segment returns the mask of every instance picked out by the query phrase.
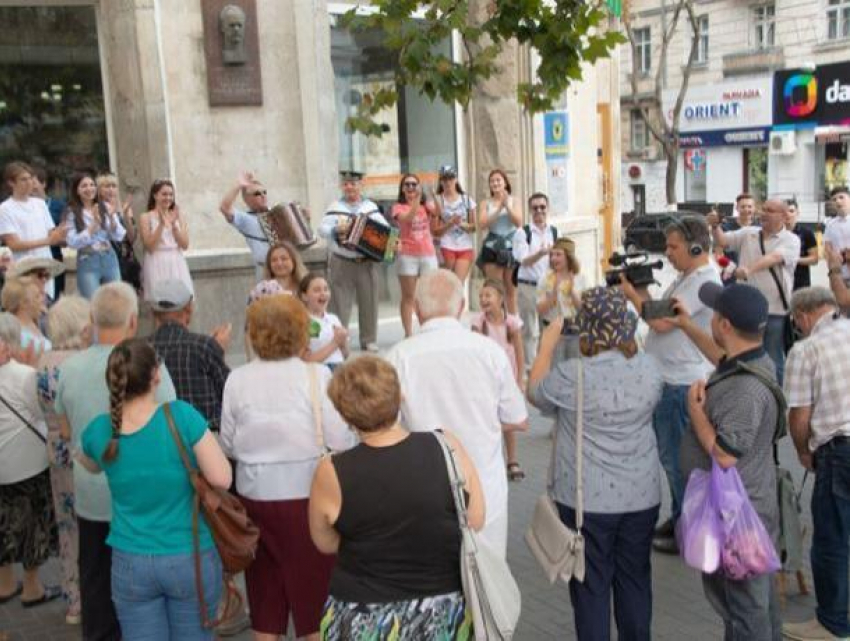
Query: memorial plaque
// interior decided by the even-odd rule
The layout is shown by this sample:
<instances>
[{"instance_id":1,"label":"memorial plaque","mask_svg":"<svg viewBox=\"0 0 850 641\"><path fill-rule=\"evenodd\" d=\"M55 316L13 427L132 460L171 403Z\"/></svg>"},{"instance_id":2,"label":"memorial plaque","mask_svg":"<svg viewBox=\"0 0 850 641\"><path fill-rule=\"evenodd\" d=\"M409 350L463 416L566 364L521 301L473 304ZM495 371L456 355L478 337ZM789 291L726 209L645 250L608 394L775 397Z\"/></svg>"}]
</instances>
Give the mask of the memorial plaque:
<instances>
[{"instance_id":1,"label":"memorial plaque","mask_svg":"<svg viewBox=\"0 0 850 641\"><path fill-rule=\"evenodd\" d=\"M256 4L256 0L201 0L204 37L204 51L206 60L209 101L211 106L263 105Z\"/></svg>"}]
</instances>

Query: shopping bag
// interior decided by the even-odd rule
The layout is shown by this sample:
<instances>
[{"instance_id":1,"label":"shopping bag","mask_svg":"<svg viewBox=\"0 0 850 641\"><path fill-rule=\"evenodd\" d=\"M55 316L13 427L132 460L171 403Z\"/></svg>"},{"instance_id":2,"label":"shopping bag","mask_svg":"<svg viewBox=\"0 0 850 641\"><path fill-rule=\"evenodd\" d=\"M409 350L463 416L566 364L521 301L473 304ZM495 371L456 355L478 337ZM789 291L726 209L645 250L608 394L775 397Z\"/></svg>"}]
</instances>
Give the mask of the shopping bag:
<instances>
[{"instance_id":1,"label":"shopping bag","mask_svg":"<svg viewBox=\"0 0 850 641\"><path fill-rule=\"evenodd\" d=\"M694 469L689 477L684 496L681 514L676 526L676 534L680 552L686 564L704 573L710 574L718 570L723 536L722 524L712 500L711 489L711 473L700 469Z\"/></svg>"},{"instance_id":2,"label":"shopping bag","mask_svg":"<svg viewBox=\"0 0 850 641\"><path fill-rule=\"evenodd\" d=\"M769 573L778 571L781 566L775 547L760 518L753 507L737 470L734 466L724 470L714 461L711 476L711 487L712 499L722 522L723 538L720 556L720 565L725 576L734 580L742 580Z\"/></svg>"}]
</instances>

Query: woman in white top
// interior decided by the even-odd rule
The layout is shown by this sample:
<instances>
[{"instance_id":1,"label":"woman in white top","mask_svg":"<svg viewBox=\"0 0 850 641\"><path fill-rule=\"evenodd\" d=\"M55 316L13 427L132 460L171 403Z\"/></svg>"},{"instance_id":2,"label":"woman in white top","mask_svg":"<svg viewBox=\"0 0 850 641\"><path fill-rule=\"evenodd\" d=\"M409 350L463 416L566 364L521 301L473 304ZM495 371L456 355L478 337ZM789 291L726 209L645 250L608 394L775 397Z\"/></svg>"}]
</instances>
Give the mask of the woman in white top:
<instances>
[{"instance_id":1,"label":"woman in white top","mask_svg":"<svg viewBox=\"0 0 850 641\"><path fill-rule=\"evenodd\" d=\"M19 596L23 607L34 607L61 596L61 588L43 586L38 577L38 570L57 550L57 536L51 492L46 443L47 430L39 406L37 392L36 369L12 360L20 342L20 323L10 313L1 313L0 318L0 425L0 604ZM17 583L12 567L16 562L23 565L23 583Z\"/></svg>"},{"instance_id":2,"label":"woman in white top","mask_svg":"<svg viewBox=\"0 0 850 641\"><path fill-rule=\"evenodd\" d=\"M110 212L106 205L99 202L97 198L97 188L93 175L86 173L80 173L73 178L68 209L65 214L65 225L67 229L67 245L77 251L77 289L81 296L89 300L99 286L106 283L120 280L121 276L118 260L111 242L121 242L127 234L116 211Z\"/></svg>"},{"instance_id":3,"label":"woman in white top","mask_svg":"<svg viewBox=\"0 0 850 641\"><path fill-rule=\"evenodd\" d=\"M432 233L438 240L445 268L454 272L464 283L469 274L475 255L472 235L476 229L476 203L465 192L458 182L456 170L447 164L439 169L439 184L434 201L435 214L432 224Z\"/></svg>"},{"instance_id":4,"label":"woman in white top","mask_svg":"<svg viewBox=\"0 0 850 641\"><path fill-rule=\"evenodd\" d=\"M139 225L145 252L142 277L145 298L149 300L153 290L153 284L161 280L176 279L181 280L186 284L190 291L194 291L188 265L183 253L189 246L188 227L175 201L174 185L170 180L158 179L152 184L147 205L148 211L142 214Z\"/></svg>"},{"instance_id":5,"label":"woman in white top","mask_svg":"<svg viewBox=\"0 0 850 641\"><path fill-rule=\"evenodd\" d=\"M511 196L511 186L505 171L495 168L488 177L490 196L484 203L479 220L479 228L487 231L478 261L486 278L501 281L505 285L508 313L518 314L516 289L512 281L512 270L513 264L512 243L515 230L522 225L522 214L519 206Z\"/></svg>"},{"instance_id":6,"label":"woman in white top","mask_svg":"<svg viewBox=\"0 0 850 641\"><path fill-rule=\"evenodd\" d=\"M25 350L31 347L35 355L52 349L51 341L42 333L39 323L42 314L46 312L46 302L41 286L36 278L25 276L18 278L10 278L6 281L0 294L0 304L4 310L14 315L20 324L20 348Z\"/></svg>"},{"instance_id":7,"label":"woman in white top","mask_svg":"<svg viewBox=\"0 0 850 641\"><path fill-rule=\"evenodd\" d=\"M306 363L299 357L307 347L309 316L303 304L295 296L277 295L260 299L249 306L247 314L248 334L257 359L231 372L224 389L220 439L227 456L236 461L236 489L249 514L260 529L261 537L255 562L245 571L252 626L256 641L276 639L286 633L287 620L291 613L297 637L317 638L322 608L327 595L334 558L320 553L309 536L308 503L312 475L325 449L343 450L353 446L353 438L325 393L331 372L318 364Z\"/></svg>"}]
</instances>

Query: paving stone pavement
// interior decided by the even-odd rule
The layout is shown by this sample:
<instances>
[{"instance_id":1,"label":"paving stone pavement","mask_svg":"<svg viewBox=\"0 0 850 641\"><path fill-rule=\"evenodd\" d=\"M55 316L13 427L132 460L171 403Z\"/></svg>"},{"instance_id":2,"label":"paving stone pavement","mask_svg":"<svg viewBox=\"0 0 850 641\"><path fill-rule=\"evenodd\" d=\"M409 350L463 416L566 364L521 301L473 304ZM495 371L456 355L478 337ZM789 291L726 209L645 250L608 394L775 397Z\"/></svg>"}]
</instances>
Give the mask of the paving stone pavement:
<instances>
[{"instance_id":1,"label":"paving stone pavement","mask_svg":"<svg viewBox=\"0 0 850 641\"><path fill-rule=\"evenodd\" d=\"M531 429L519 437L519 459L528 476L523 482L510 484L510 514L508 558L522 593L522 612L515 641L535 641L553 639L568 641L576 638L567 588L564 584L549 585L527 548L522 536L531 516L536 499L543 490L551 445L549 436L551 421L532 411ZM710 607L703 594L699 574L685 566L677 556L652 553L654 606L651 638L663 641L714 641L723 637L721 622ZM81 637L79 628L64 624L64 607L59 601L31 610L23 610L17 601L0 606L0 632L10 632L11 641L78 641ZM814 610L814 596L798 596L794 577L788 576L789 593L782 611L783 621L798 621L810 618ZM798 488L803 476L787 437L780 448L780 463L792 471ZM381 322L380 336L382 348L389 347L402 337L400 323L387 318ZM808 478L803 495L803 519L808 531L805 541L806 550L811 540L811 520L809 507L813 478ZM52 559L43 570L44 581L58 583L59 567ZM669 494L665 486L663 493L662 520L669 514ZM813 592L810 566L806 557L805 575L809 589ZM248 641L252 636L247 632L232 638L240 641ZM814 279L820 285L825 277L819 268ZM669 273L666 269L659 280L669 282ZM236 365L241 361L237 355L231 364Z\"/></svg>"}]
</instances>

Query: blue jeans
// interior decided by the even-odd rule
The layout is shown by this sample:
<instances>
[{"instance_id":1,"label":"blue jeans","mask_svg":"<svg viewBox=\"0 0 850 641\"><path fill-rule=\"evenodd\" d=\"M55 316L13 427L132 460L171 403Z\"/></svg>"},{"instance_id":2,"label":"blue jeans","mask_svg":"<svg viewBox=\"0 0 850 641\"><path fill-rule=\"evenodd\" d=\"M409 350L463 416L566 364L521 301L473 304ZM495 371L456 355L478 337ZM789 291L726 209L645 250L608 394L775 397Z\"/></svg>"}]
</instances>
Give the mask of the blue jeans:
<instances>
[{"instance_id":1,"label":"blue jeans","mask_svg":"<svg viewBox=\"0 0 850 641\"><path fill-rule=\"evenodd\" d=\"M766 351L775 364L778 384L781 388L783 384L785 361L785 348L784 341L786 317L782 315L769 315L768 322L764 337L764 347Z\"/></svg>"},{"instance_id":2,"label":"blue jeans","mask_svg":"<svg viewBox=\"0 0 850 641\"><path fill-rule=\"evenodd\" d=\"M111 282L121 280L120 269L117 257L111 246L108 250L97 252L77 254L77 289L80 295L89 300L100 285Z\"/></svg>"},{"instance_id":3,"label":"blue jeans","mask_svg":"<svg viewBox=\"0 0 850 641\"><path fill-rule=\"evenodd\" d=\"M570 581L569 588L578 641L609 641L611 637L610 627L612 594L618 639L622 641L649 641L651 636L652 600L651 549L654 527L658 517L659 505L646 510L624 513L585 513L582 531L585 541L586 574L584 582ZM570 528L575 528L575 510L556 502L561 521Z\"/></svg>"},{"instance_id":4,"label":"blue jeans","mask_svg":"<svg viewBox=\"0 0 850 641\"><path fill-rule=\"evenodd\" d=\"M813 535L811 549L811 560L817 604L816 615L821 624L837 637L850 637L850 623L848 619L848 540L850 536L850 442L831 441L815 450L815 482L811 502L813 522Z\"/></svg>"},{"instance_id":5,"label":"blue jeans","mask_svg":"<svg viewBox=\"0 0 850 641\"><path fill-rule=\"evenodd\" d=\"M119 619L124 641L211 641L214 637L214 631L203 629L195 581L193 554L169 555L142 555L113 550L112 565L112 597ZM211 620L215 618L222 589L222 567L217 551L212 549L201 552L201 564L207 612Z\"/></svg>"},{"instance_id":6,"label":"blue jeans","mask_svg":"<svg viewBox=\"0 0 850 641\"><path fill-rule=\"evenodd\" d=\"M723 641L782 641L780 616L773 573L744 580L733 580L725 577L721 569L713 574L702 574L703 589L710 604L722 619L724 626Z\"/></svg>"},{"instance_id":7,"label":"blue jeans","mask_svg":"<svg viewBox=\"0 0 850 641\"><path fill-rule=\"evenodd\" d=\"M671 518L675 524L680 515L685 484L679 465L679 455L681 440L684 433L691 428L687 404L688 385L672 385L664 383L662 396L653 413L653 427L656 435L659 457L670 487L671 497Z\"/></svg>"}]
</instances>

